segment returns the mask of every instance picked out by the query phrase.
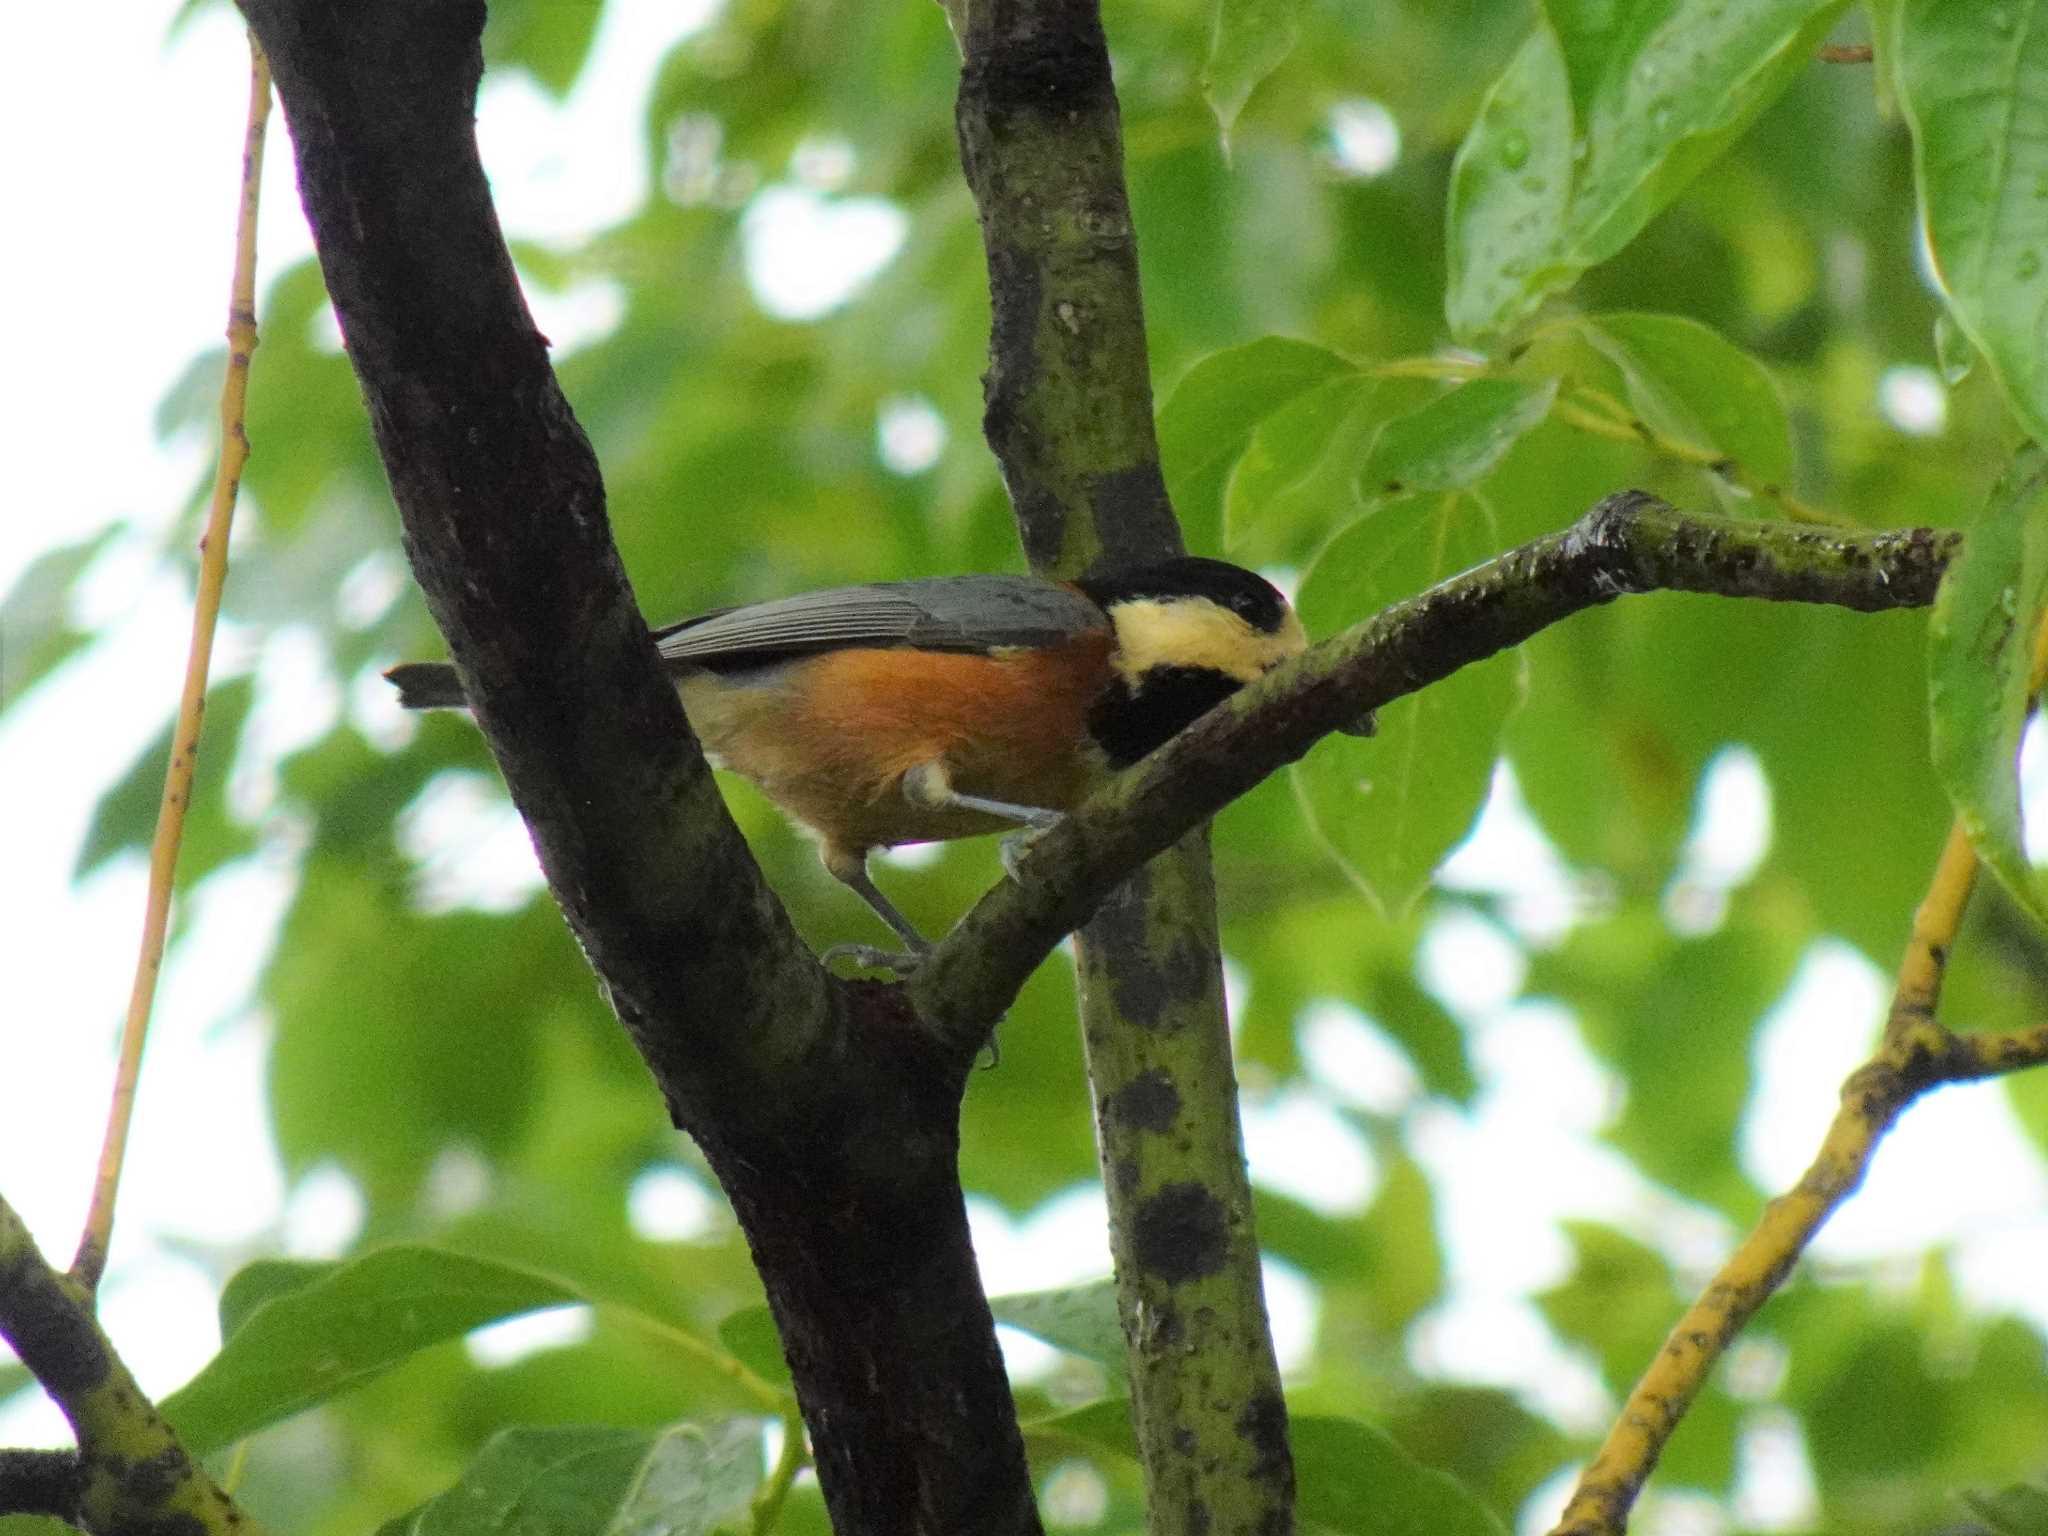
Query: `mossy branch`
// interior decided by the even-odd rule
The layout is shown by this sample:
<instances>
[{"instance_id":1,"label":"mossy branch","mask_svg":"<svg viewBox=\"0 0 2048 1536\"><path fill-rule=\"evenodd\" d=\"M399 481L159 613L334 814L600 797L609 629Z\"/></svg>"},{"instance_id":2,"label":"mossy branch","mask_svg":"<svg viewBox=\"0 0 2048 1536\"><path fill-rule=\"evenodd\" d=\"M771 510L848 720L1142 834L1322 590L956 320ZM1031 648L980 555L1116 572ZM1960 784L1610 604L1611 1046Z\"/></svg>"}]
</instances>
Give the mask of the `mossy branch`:
<instances>
[{"instance_id":1,"label":"mossy branch","mask_svg":"<svg viewBox=\"0 0 2048 1536\"><path fill-rule=\"evenodd\" d=\"M94 1315L91 1292L78 1281L53 1269L44 1259L17 1213L0 1197L0 1332L71 1423L79 1445L75 1468L67 1481L63 1468L46 1457L0 1465L0 1499L16 1510L67 1492L76 1494L71 1509L50 1511L90 1532L180 1531L228 1536L260 1536L260 1527L239 1509L186 1451L120 1359Z\"/></svg>"},{"instance_id":2,"label":"mossy branch","mask_svg":"<svg viewBox=\"0 0 2048 1536\"><path fill-rule=\"evenodd\" d=\"M1191 827L1170 852L1112 895L1080 937L1080 1010L1132 1387L1133 1416L1155 1533L1201 1526L1218 1534L1288 1529L1295 1494L1279 1374L1267 1319L1238 1110L1205 827ZM1033 569L1051 577L1169 557L1184 549L1160 470L1132 221L1124 182L1118 106L1098 0L947 0L964 56L957 117L963 167L979 213L988 260L993 321L985 422Z\"/></svg>"}]
</instances>

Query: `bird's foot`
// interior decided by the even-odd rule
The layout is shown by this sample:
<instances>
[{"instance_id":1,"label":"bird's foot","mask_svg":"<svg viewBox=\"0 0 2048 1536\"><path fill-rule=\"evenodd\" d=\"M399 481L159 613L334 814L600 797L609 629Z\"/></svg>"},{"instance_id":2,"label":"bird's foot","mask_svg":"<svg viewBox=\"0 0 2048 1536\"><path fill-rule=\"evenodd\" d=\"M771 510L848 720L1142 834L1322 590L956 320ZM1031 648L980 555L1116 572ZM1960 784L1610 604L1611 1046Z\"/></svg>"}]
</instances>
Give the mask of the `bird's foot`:
<instances>
[{"instance_id":1,"label":"bird's foot","mask_svg":"<svg viewBox=\"0 0 2048 1536\"><path fill-rule=\"evenodd\" d=\"M855 970L887 971L901 978L911 975L923 964L928 951L893 951L870 945L857 943L845 943L831 947L820 956L820 962L829 969L839 960L849 960Z\"/></svg>"},{"instance_id":2,"label":"bird's foot","mask_svg":"<svg viewBox=\"0 0 2048 1536\"><path fill-rule=\"evenodd\" d=\"M1011 879L1016 879L1020 860L1034 843L1064 819L1063 813L1055 811L1042 811L1024 829L1004 836L999 842L999 858L1005 872Z\"/></svg>"}]
</instances>

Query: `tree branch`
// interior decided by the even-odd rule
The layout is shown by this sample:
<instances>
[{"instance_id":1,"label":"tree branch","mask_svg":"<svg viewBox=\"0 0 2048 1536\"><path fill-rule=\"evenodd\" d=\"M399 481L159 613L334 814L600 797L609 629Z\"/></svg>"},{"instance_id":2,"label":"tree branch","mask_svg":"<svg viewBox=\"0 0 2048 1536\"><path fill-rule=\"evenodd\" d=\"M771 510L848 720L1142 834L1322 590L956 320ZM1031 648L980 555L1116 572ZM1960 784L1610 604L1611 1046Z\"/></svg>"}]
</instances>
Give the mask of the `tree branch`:
<instances>
[{"instance_id":1,"label":"tree branch","mask_svg":"<svg viewBox=\"0 0 2048 1536\"><path fill-rule=\"evenodd\" d=\"M0 1464L0 1509L30 1510L32 1497L54 1502L72 1488L71 1508L44 1508L93 1532L181 1531L219 1536L261 1536L261 1527L228 1498L186 1451L119 1358L94 1315L89 1291L45 1262L23 1222L4 1198L0 1198L0 1332L71 1423L79 1448L72 1467L72 1486L56 1462L16 1452Z\"/></svg>"},{"instance_id":2,"label":"tree branch","mask_svg":"<svg viewBox=\"0 0 2048 1536\"><path fill-rule=\"evenodd\" d=\"M1336 728L1527 639L1553 623L1626 594L1661 590L1835 605L1867 612L1926 606L1963 537L1959 532L1917 529L1846 536L1802 526L1687 516L1641 491L1607 497L1568 528L1521 546L1372 617L1269 674L1092 795L1072 816L1032 845L1013 879L995 886L945 939L909 985L919 1013L961 1038L981 1038L1045 955L1139 865Z\"/></svg>"},{"instance_id":3,"label":"tree branch","mask_svg":"<svg viewBox=\"0 0 2048 1536\"><path fill-rule=\"evenodd\" d=\"M1039 1528L1016 1415L973 1260L957 1173L958 1107L977 1048L913 1029L900 988L831 979L801 945L734 827L656 656L609 535L597 463L550 370L499 230L473 136L482 0L242 0L274 67L317 250L404 527L408 554L556 898L681 1127L696 1138L730 1197L763 1278L811 1435L824 1494L839 1536L1028 1536Z\"/></svg>"},{"instance_id":4,"label":"tree branch","mask_svg":"<svg viewBox=\"0 0 2048 1536\"><path fill-rule=\"evenodd\" d=\"M1153 1531L1267 1532L1291 1527L1294 1483L1280 1379L1268 1324L1226 1011L1206 827L1192 827L1176 847L1110 896L1081 936L1080 1008L1138 1438ZM1117 101L1097 0L949 0L964 56L957 118L963 166L980 215L989 268L993 318L985 432L1001 465L1032 568L1049 576L1156 560L1184 549L1161 476Z\"/></svg>"},{"instance_id":5,"label":"tree branch","mask_svg":"<svg viewBox=\"0 0 2048 1536\"><path fill-rule=\"evenodd\" d=\"M0 1515L47 1515L77 1526L83 1518L80 1509L85 1483L83 1465L76 1451L15 1449L0 1450Z\"/></svg>"},{"instance_id":6,"label":"tree branch","mask_svg":"<svg viewBox=\"0 0 2048 1536\"><path fill-rule=\"evenodd\" d=\"M827 1037L828 991L729 818L657 659L610 537L597 461L557 384L517 284L475 146L472 105L481 71L481 0L376 0L340 7L299 0L244 0L248 19L270 55L295 146L301 191L325 277L404 525L408 555L553 889L619 1014L671 1096L765 1088Z\"/></svg>"}]
</instances>

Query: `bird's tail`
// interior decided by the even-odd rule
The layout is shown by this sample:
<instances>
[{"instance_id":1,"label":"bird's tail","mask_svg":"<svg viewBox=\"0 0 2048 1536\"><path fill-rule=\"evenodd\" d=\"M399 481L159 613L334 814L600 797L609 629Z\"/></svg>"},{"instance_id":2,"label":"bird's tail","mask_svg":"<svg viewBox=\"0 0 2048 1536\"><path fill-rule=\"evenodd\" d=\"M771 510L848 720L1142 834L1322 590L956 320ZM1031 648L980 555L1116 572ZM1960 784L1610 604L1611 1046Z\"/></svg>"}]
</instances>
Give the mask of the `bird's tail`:
<instances>
[{"instance_id":1,"label":"bird's tail","mask_svg":"<svg viewBox=\"0 0 2048 1536\"><path fill-rule=\"evenodd\" d=\"M467 707L467 699L457 672L450 663L402 663L385 672L384 677L399 690L399 701L402 707L410 709L457 708Z\"/></svg>"}]
</instances>

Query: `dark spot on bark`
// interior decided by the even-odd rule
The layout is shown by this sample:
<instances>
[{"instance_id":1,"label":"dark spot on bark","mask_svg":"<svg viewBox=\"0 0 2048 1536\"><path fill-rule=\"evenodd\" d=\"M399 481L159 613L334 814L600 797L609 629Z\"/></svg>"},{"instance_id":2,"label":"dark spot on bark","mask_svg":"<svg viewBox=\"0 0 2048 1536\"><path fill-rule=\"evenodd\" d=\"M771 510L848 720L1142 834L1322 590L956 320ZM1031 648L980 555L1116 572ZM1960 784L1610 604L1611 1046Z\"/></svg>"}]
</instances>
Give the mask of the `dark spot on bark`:
<instances>
[{"instance_id":1,"label":"dark spot on bark","mask_svg":"<svg viewBox=\"0 0 2048 1536\"><path fill-rule=\"evenodd\" d=\"M1181 1097L1171 1078L1164 1072L1155 1068L1142 1073L1114 1093L1108 1101L1109 1118L1124 1125L1160 1134L1171 1130L1180 1113Z\"/></svg>"},{"instance_id":2,"label":"dark spot on bark","mask_svg":"<svg viewBox=\"0 0 2048 1536\"><path fill-rule=\"evenodd\" d=\"M1277 1394L1260 1394L1251 1400L1237 1419L1235 1427L1251 1451L1250 1476L1261 1481L1291 1480L1291 1458L1289 1452L1287 1415L1283 1399Z\"/></svg>"},{"instance_id":3,"label":"dark spot on bark","mask_svg":"<svg viewBox=\"0 0 2048 1536\"><path fill-rule=\"evenodd\" d=\"M1192 1456L1197 1446L1197 1438L1193 1430L1181 1425L1174 1430L1171 1439L1172 1447L1179 1455Z\"/></svg>"},{"instance_id":4,"label":"dark spot on bark","mask_svg":"<svg viewBox=\"0 0 2048 1536\"><path fill-rule=\"evenodd\" d=\"M1134 1159L1126 1157L1117 1159L1113 1166L1112 1173L1113 1180L1120 1191L1128 1191L1136 1185L1140 1176L1139 1166Z\"/></svg>"},{"instance_id":5,"label":"dark spot on bark","mask_svg":"<svg viewBox=\"0 0 2048 1536\"><path fill-rule=\"evenodd\" d=\"M59 1400L91 1391L101 1385L111 1368L105 1349L95 1332L92 1320L59 1284L57 1278L37 1264L25 1260L0 1269L0 1292L13 1296L12 1339L23 1364Z\"/></svg>"},{"instance_id":6,"label":"dark spot on bark","mask_svg":"<svg viewBox=\"0 0 2048 1536\"><path fill-rule=\"evenodd\" d=\"M124 1498L131 1503L154 1506L164 1503L184 1479L192 1475L192 1465L178 1448L168 1447L153 1456L126 1464L120 1479Z\"/></svg>"},{"instance_id":7,"label":"dark spot on bark","mask_svg":"<svg viewBox=\"0 0 2048 1536\"><path fill-rule=\"evenodd\" d=\"M1206 1502L1198 1498L1190 1501L1187 1508L1185 1529L1193 1536L1205 1536L1212 1526L1212 1517Z\"/></svg>"},{"instance_id":8,"label":"dark spot on bark","mask_svg":"<svg viewBox=\"0 0 2048 1536\"><path fill-rule=\"evenodd\" d=\"M971 41L960 84L960 109L963 115L980 105L995 125L1014 113L1033 112L1062 115L1114 102L1107 45L1093 7L1055 6L1056 25L1036 17L1026 26L996 24L999 36Z\"/></svg>"},{"instance_id":9,"label":"dark spot on bark","mask_svg":"<svg viewBox=\"0 0 2048 1536\"><path fill-rule=\"evenodd\" d=\"M1206 1187L1194 1181L1179 1181L1166 1186L1141 1204L1133 1222L1133 1250L1140 1267L1170 1284L1180 1284L1216 1273L1222 1268L1228 1247L1228 1227L1222 1205Z\"/></svg>"}]
</instances>

